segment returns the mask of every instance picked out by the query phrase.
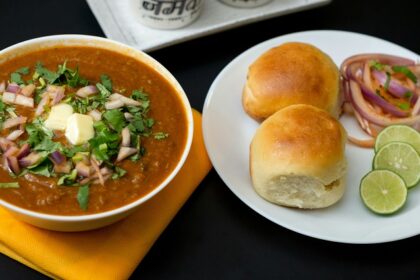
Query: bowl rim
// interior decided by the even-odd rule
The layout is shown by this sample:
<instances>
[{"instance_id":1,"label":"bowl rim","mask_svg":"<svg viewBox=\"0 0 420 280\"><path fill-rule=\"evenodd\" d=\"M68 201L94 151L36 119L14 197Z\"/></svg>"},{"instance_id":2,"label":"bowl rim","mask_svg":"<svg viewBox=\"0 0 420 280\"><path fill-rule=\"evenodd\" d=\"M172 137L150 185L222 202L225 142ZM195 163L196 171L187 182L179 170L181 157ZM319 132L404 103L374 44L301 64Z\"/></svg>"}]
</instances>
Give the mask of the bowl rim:
<instances>
[{"instance_id":1,"label":"bowl rim","mask_svg":"<svg viewBox=\"0 0 420 280\"><path fill-rule=\"evenodd\" d=\"M38 219L50 221L67 222L78 222L98 220L122 214L133 210L150 199L166 187L178 173L184 164L189 153L192 144L194 125L192 109L186 94L182 87L176 79L162 64L146 53L125 44L106 38L91 35L73 34L56 35L44 36L24 41L10 46L4 49L0 50L0 56L26 47L37 45L42 48L42 44L45 44L47 49L56 45L65 45L63 41L67 41L82 45L81 42L98 43L98 47L121 53L122 49L124 49L131 54L126 54L146 64L151 67L156 71L174 87L177 94L180 99L186 115L187 121L187 137L182 154L176 166L163 181L152 190L145 195L127 204L125 204L117 208L97 213L83 215L61 215L38 212L20 207L6 201L0 198L0 205L13 212ZM116 48L111 48L108 46L115 46Z\"/></svg>"}]
</instances>

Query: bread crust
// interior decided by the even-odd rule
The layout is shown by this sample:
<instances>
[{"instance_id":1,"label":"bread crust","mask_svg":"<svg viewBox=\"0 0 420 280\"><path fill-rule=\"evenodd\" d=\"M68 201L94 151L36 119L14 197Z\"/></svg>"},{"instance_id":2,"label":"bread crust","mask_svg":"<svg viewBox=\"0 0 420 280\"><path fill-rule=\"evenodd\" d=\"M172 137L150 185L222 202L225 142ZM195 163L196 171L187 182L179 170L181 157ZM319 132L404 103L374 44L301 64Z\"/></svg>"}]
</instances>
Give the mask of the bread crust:
<instances>
[{"instance_id":1,"label":"bread crust","mask_svg":"<svg viewBox=\"0 0 420 280\"><path fill-rule=\"evenodd\" d=\"M346 133L342 125L334 118L326 112L311 105L300 104L289 106L279 111L264 121L258 129L252 141L250 148L250 169L253 185L256 191L267 200L283 205L305 208L318 208L328 206L340 199L344 189L344 178L346 171L345 149ZM305 193L310 192L313 187L316 197L301 197L301 203L290 202L286 197L281 199L273 197L284 191L276 188L288 188L290 184L294 184L295 191L305 188ZM296 178L300 178L298 182Z\"/></svg>"},{"instance_id":2,"label":"bread crust","mask_svg":"<svg viewBox=\"0 0 420 280\"><path fill-rule=\"evenodd\" d=\"M342 98L340 96L339 70L330 57L317 48L309 44L296 42L290 42L271 49L260 56L249 68L247 81L243 91L242 101L245 111L253 118L260 121L268 117L284 107L295 104L309 104L315 106L328 112L337 118L340 112Z\"/></svg>"}]
</instances>

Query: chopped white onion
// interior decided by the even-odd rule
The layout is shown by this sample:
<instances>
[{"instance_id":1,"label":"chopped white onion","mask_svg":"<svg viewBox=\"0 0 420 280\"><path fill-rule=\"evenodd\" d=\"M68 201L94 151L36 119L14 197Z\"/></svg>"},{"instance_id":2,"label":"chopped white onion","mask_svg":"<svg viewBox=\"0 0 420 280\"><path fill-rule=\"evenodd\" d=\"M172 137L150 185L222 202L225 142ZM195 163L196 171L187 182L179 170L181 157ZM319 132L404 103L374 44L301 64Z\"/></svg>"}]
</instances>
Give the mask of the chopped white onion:
<instances>
[{"instance_id":1,"label":"chopped white onion","mask_svg":"<svg viewBox=\"0 0 420 280\"><path fill-rule=\"evenodd\" d=\"M105 103L105 108L108 110L120 108L124 106L125 105L124 102L118 99L110 101L109 101Z\"/></svg>"},{"instance_id":2,"label":"chopped white onion","mask_svg":"<svg viewBox=\"0 0 420 280\"><path fill-rule=\"evenodd\" d=\"M14 102L15 104L24 106L33 108L34 106L34 99L30 97L27 97L23 95L19 94L17 94Z\"/></svg>"},{"instance_id":3,"label":"chopped white onion","mask_svg":"<svg viewBox=\"0 0 420 280\"><path fill-rule=\"evenodd\" d=\"M2 101L5 103L10 104L14 104L16 96L16 94L15 93L7 92L7 91L3 93L2 97Z\"/></svg>"},{"instance_id":4,"label":"chopped white onion","mask_svg":"<svg viewBox=\"0 0 420 280\"><path fill-rule=\"evenodd\" d=\"M124 147L129 147L130 145L131 139L130 132L128 128L129 127L125 127L122 131L121 133L122 139L121 145Z\"/></svg>"},{"instance_id":5,"label":"chopped white onion","mask_svg":"<svg viewBox=\"0 0 420 280\"><path fill-rule=\"evenodd\" d=\"M21 117L16 117L8 119L3 123L3 128L5 129L20 125L21 124L26 123L27 119L27 117L25 117L19 116Z\"/></svg>"},{"instance_id":6,"label":"chopped white onion","mask_svg":"<svg viewBox=\"0 0 420 280\"><path fill-rule=\"evenodd\" d=\"M122 95L118 93L114 93L109 96L110 100L120 100L127 106L141 106L141 102L135 100Z\"/></svg>"},{"instance_id":7,"label":"chopped white onion","mask_svg":"<svg viewBox=\"0 0 420 280\"><path fill-rule=\"evenodd\" d=\"M102 118L102 113L95 109L95 110L90 111L88 114L90 116L96 121L100 121Z\"/></svg>"},{"instance_id":8,"label":"chopped white onion","mask_svg":"<svg viewBox=\"0 0 420 280\"><path fill-rule=\"evenodd\" d=\"M98 89L93 85L89 85L84 87L83 87L79 89L76 93L77 96L82 97L84 98L94 94L98 93Z\"/></svg>"},{"instance_id":9,"label":"chopped white onion","mask_svg":"<svg viewBox=\"0 0 420 280\"><path fill-rule=\"evenodd\" d=\"M15 130L10 133L6 138L8 140L14 141L18 139L24 132L25 131L18 129L20 130Z\"/></svg>"},{"instance_id":10,"label":"chopped white onion","mask_svg":"<svg viewBox=\"0 0 420 280\"><path fill-rule=\"evenodd\" d=\"M32 96L36 88L37 87L33 84L30 84L22 88L21 92L20 93L28 97Z\"/></svg>"}]
</instances>

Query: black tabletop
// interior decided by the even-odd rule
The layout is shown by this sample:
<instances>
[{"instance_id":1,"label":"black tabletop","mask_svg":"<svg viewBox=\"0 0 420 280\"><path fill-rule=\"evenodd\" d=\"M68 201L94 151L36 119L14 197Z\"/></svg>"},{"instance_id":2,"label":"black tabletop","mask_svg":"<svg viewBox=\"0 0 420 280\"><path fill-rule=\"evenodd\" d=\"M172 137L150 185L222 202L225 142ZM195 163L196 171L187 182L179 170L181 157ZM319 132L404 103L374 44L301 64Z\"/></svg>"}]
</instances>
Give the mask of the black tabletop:
<instances>
[{"instance_id":1,"label":"black tabletop","mask_svg":"<svg viewBox=\"0 0 420 280\"><path fill-rule=\"evenodd\" d=\"M249 208L230 191L214 170L212 170L160 237L133 274L131 278L154 279L279 279L309 278L313 279L390 278L399 279L420 277L420 236L390 243L371 245L353 245L328 242L304 236L272 223ZM383 0L334 0L330 5L245 26L156 51L150 53L171 71L183 86L194 108L201 110L208 90L215 77L232 59L245 50L265 40L285 34L299 31L319 29L332 29L354 31L379 37L399 44L415 52L420 53L419 21L420 3L416 0L387 1ZM0 49L25 40L45 35L73 33L105 36L95 18L84 0L48 0L38 1L0 0ZM45 279L42 275L5 256L0 255L0 274L2 279ZM190 55L186 61L183 54Z\"/></svg>"}]
</instances>

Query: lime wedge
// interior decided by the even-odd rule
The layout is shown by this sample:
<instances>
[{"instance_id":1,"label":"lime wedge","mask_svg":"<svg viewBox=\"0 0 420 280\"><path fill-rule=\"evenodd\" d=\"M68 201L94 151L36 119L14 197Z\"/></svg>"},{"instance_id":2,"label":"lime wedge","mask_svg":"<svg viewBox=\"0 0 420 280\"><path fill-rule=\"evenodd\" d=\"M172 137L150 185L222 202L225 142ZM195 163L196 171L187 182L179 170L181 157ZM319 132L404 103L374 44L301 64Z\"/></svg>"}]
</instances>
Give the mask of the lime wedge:
<instances>
[{"instance_id":1,"label":"lime wedge","mask_svg":"<svg viewBox=\"0 0 420 280\"><path fill-rule=\"evenodd\" d=\"M372 211L378 214L392 214L402 208L406 201L407 195L407 189L402 178L392 171L386 170L374 170L369 173L362 179L360 187L360 195L365 205Z\"/></svg>"},{"instance_id":2,"label":"lime wedge","mask_svg":"<svg viewBox=\"0 0 420 280\"><path fill-rule=\"evenodd\" d=\"M420 133L416 130L411 127L404 125L393 125L387 127L379 133L376 140L375 147L375 152L379 151L380 148L391 142L402 142L407 143L413 146L419 155L420 153Z\"/></svg>"},{"instance_id":3,"label":"lime wedge","mask_svg":"<svg viewBox=\"0 0 420 280\"><path fill-rule=\"evenodd\" d=\"M412 146L408 144L400 142L392 142L382 147L376 154L374 158L373 165L374 169L385 169L390 170L396 173L402 177L406 184L408 188L415 186L419 182L420 178L420 156Z\"/></svg>"}]
</instances>

